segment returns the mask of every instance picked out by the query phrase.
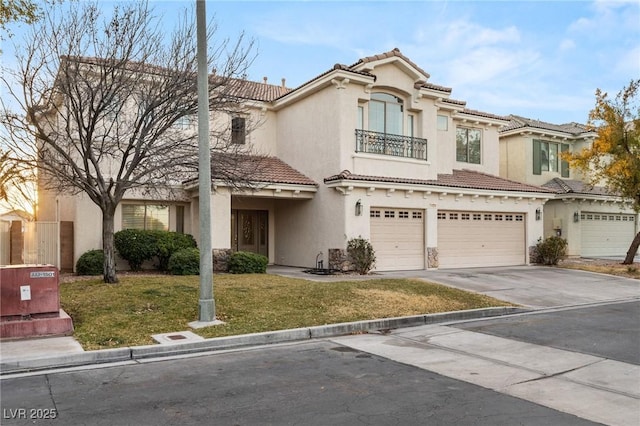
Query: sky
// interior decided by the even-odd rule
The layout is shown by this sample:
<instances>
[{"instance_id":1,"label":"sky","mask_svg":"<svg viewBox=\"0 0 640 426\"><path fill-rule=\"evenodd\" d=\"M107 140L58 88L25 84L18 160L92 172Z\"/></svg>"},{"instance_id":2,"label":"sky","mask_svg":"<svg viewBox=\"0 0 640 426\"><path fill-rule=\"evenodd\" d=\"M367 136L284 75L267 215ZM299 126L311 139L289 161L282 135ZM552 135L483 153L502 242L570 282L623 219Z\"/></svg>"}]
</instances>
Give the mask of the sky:
<instances>
[{"instance_id":1,"label":"sky","mask_svg":"<svg viewBox=\"0 0 640 426\"><path fill-rule=\"evenodd\" d=\"M353 1L272 1L254 2L207 1L207 15L216 19L221 34L234 38L241 31L256 40L258 54L249 71L249 78L260 82L265 75L270 83L279 84L284 77L288 87L296 87L328 70L336 63L351 65L361 58L399 48L402 53L431 75L429 82L453 88L452 98L466 101L469 108L501 115L515 114L556 124L587 121L589 112L595 104L596 87L614 96L634 78L640 78L640 4L639 0L621 1ZM157 0L152 2L159 12L169 14L179 2Z\"/></svg>"},{"instance_id":2,"label":"sky","mask_svg":"<svg viewBox=\"0 0 640 426\"><path fill-rule=\"evenodd\" d=\"M330 69L337 63L349 65L364 57L385 52L397 47L406 56L431 75L429 82L452 88L451 98L466 101L468 108L500 115L514 114L558 124L573 122L585 123L595 103L595 89L599 88L613 96L634 78L640 78L640 1L453 1L308 1L206 1L207 17L215 19L219 26L216 37L235 40L241 32L255 41L257 55L249 70L248 78L259 82L266 76L271 84L280 84L283 77L288 87L296 87ZM149 0L168 32L175 24L176 10L195 5L195 0ZM1 61L10 62L13 49L12 43L3 43ZM117 2L100 0L99 5L111 10ZM13 27L18 48L22 26Z\"/></svg>"}]
</instances>

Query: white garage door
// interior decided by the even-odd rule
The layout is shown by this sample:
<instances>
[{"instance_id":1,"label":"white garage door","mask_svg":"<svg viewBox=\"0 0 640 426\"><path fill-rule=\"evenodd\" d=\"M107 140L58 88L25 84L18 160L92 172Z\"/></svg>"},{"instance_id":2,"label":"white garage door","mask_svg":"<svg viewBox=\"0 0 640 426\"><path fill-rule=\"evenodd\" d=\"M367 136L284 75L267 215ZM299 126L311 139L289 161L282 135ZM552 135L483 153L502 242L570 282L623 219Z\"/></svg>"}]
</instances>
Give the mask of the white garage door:
<instances>
[{"instance_id":1,"label":"white garage door","mask_svg":"<svg viewBox=\"0 0 640 426\"><path fill-rule=\"evenodd\" d=\"M583 212L581 215L581 256L621 256L626 254L635 235L635 219L634 215L610 213L595 213Z\"/></svg>"},{"instance_id":2,"label":"white garage door","mask_svg":"<svg viewBox=\"0 0 640 426\"><path fill-rule=\"evenodd\" d=\"M375 251L376 259L375 270L407 270L424 269L425 254L424 247L424 212L420 210L384 208L371 208L370 212L371 242Z\"/></svg>"},{"instance_id":3,"label":"white garage door","mask_svg":"<svg viewBox=\"0 0 640 426\"><path fill-rule=\"evenodd\" d=\"M522 265L526 263L525 225L524 214L517 213L473 212L457 211L439 211L438 216L438 255L440 268L469 267Z\"/></svg>"}]
</instances>

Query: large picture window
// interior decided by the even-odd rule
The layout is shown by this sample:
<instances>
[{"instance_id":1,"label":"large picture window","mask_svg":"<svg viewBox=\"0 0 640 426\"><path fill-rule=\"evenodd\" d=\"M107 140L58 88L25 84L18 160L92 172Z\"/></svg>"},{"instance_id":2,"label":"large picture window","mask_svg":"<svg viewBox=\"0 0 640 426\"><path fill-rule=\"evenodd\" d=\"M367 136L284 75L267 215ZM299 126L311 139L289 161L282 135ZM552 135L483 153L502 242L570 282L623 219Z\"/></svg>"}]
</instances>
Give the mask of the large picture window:
<instances>
[{"instance_id":1,"label":"large picture window","mask_svg":"<svg viewBox=\"0 0 640 426\"><path fill-rule=\"evenodd\" d=\"M169 230L169 207L163 205L141 204L122 204L122 229Z\"/></svg>"},{"instance_id":2,"label":"large picture window","mask_svg":"<svg viewBox=\"0 0 640 426\"><path fill-rule=\"evenodd\" d=\"M543 171L560 173L562 177L569 178L569 164L560 158L560 154L569 150L569 145L567 144L556 143L533 139L533 174L541 175Z\"/></svg>"},{"instance_id":3,"label":"large picture window","mask_svg":"<svg viewBox=\"0 0 640 426\"><path fill-rule=\"evenodd\" d=\"M456 160L459 162L463 162L476 164L480 164L481 160L481 132L479 129L465 128L456 128Z\"/></svg>"}]
</instances>

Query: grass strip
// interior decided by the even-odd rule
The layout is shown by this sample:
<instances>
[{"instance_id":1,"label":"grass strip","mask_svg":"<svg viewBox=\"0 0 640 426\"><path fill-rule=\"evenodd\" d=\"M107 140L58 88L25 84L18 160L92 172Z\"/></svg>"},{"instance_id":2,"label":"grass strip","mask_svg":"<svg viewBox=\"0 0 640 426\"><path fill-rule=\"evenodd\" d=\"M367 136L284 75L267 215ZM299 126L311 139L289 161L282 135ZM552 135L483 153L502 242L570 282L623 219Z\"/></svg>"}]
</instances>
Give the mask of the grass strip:
<instances>
[{"instance_id":1,"label":"grass strip","mask_svg":"<svg viewBox=\"0 0 640 426\"><path fill-rule=\"evenodd\" d=\"M399 279L376 279L361 281L317 282L265 274L229 275L214 276L214 293L216 304L216 317L227 324L195 330L198 335L208 338L363 320L482 308L494 306L509 306L510 304L493 298L419 280ZM197 276L124 276L117 285L102 283L100 279L70 282L61 284L61 303L63 308L73 319L75 330L74 336L86 350L153 344L152 334L188 330L188 323L197 319L199 281Z\"/></svg>"}]
</instances>

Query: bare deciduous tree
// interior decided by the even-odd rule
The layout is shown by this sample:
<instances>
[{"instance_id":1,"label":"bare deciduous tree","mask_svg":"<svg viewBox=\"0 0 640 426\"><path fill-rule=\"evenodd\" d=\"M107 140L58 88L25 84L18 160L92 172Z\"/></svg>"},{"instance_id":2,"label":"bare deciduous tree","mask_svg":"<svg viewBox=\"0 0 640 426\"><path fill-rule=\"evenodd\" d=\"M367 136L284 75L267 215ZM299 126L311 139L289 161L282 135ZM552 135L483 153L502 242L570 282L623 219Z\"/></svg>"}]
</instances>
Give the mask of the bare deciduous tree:
<instances>
[{"instance_id":1,"label":"bare deciduous tree","mask_svg":"<svg viewBox=\"0 0 640 426\"><path fill-rule=\"evenodd\" d=\"M24 165L38 168L39 188L66 194L85 193L102 211L102 237L105 257L104 282L117 283L113 237L115 209L128 191L162 191L164 197L170 196L181 182L197 173L197 133L193 130L184 130L183 124L197 115L197 63L194 13L187 10L175 29L169 35L145 2L138 2L116 7L108 17L95 3L71 3L63 12L53 7L43 8L43 18L34 25L24 45L17 49L18 68L3 71L2 81L18 105L19 112L12 112L9 104L2 100L2 122L9 135L9 145ZM237 77L244 75L252 59L253 45L240 35L236 43L224 40L214 44L215 24L210 22L208 29L209 44L208 69L216 71L210 78L210 107L213 117L235 115L242 112L243 104ZM211 145L214 159L221 158L220 167L235 168L234 161L250 158L247 145L231 143L229 124L212 126ZM242 185L243 177L230 172L234 185Z\"/></svg>"}]
</instances>

